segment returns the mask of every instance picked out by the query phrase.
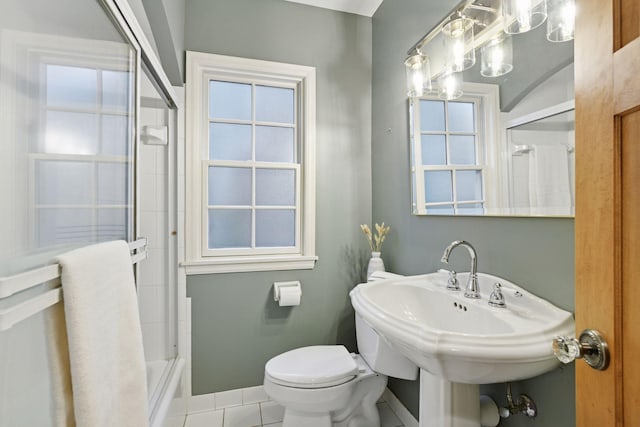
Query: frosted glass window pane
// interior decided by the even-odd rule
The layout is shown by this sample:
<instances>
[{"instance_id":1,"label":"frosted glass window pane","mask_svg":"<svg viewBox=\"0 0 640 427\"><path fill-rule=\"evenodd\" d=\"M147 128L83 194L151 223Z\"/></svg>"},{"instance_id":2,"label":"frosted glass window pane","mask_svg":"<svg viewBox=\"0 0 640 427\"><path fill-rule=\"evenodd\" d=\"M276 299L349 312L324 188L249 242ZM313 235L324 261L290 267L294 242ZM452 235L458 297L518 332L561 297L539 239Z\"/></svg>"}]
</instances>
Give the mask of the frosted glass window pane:
<instances>
[{"instance_id":1,"label":"frosted glass window pane","mask_svg":"<svg viewBox=\"0 0 640 427\"><path fill-rule=\"evenodd\" d=\"M420 100L420 119L421 131L445 131L444 101Z\"/></svg>"},{"instance_id":2,"label":"frosted glass window pane","mask_svg":"<svg viewBox=\"0 0 640 427\"><path fill-rule=\"evenodd\" d=\"M252 184L251 169L247 168L219 167L209 167L208 192L208 205L251 205L251 196Z\"/></svg>"},{"instance_id":3,"label":"frosted glass window pane","mask_svg":"<svg viewBox=\"0 0 640 427\"><path fill-rule=\"evenodd\" d=\"M97 200L98 204L115 205L126 205L129 192L128 185L128 176L127 169L128 165L123 163L107 163L103 162L97 164Z\"/></svg>"},{"instance_id":4,"label":"frosted glass window pane","mask_svg":"<svg viewBox=\"0 0 640 427\"><path fill-rule=\"evenodd\" d=\"M474 104L467 102L448 102L448 108L449 132L474 132L475 128L474 123Z\"/></svg>"},{"instance_id":5,"label":"frosted glass window pane","mask_svg":"<svg viewBox=\"0 0 640 427\"><path fill-rule=\"evenodd\" d=\"M77 154L94 155L98 153L97 115L93 114L80 113L56 111L47 111L46 116L47 123L44 138L44 145L43 150L45 153L66 154Z\"/></svg>"},{"instance_id":6,"label":"frosted glass window pane","mask_svg":"<svg viewBox=\"0 0 640 427\"><path fill-rule=\"evenodd\" d=\"M451 171L425 171L424 177L425 183L425 201L428 203L453 201L452 180Z\"/></svg>"},{"instance_id":7,"label":"frosted glass window pane","mask_svg":"<svg viewBox=\"0 0 640 427\"><path fill-rule=\"evenodd\" d=\"M87 205L93 203L92 194L92 184L93 164L87 162L65 161L38 161L36 164L36 172L38 186L36 190L38 203L48 205L74 205L83 204Z\"/></svg>"},{"instance_id":8,"label":"frosted glass window pane","mask_svg":"<svg viewBox=\"0 0 640 427\"><path fill-rule=\"evenodd\" d=\"M291 206L295 205L295 171L286 169L256 169L256 205L283 206Z\"/></svg>"},{"instance_id":9,"label":"frosted glass window pane","mask_svg":"<svg viewBox=\"0 0 640 427\"><path fill-rule=\"evenodd\" d=\"M131 84L132 74L124 71L110 71L104 70L102 73L103 95L103 108L107 110L124 111L128 111L129 107L131 90Z\"/></svg>"},{"instance_id":10,"label":"frosted glass window pane","mask_svg":"<svg viewBox=\"0 0 640 427\"><path fill-rule=\"evenodd\" d=\"M427 211L429 214L438 215L451 215L455 214L453 205L439 205L435 206L427 206Z\"/></svg>"},{"instance_id":11,"label":"frosted glass window pane","mask_svg":"<svg viewBox=\"0 0 640 427\"><path fill-rule=\"evenodd\" d=\"M128 210L125 208L117 208L113 209L98 209L97 240L100 241L107 241L112 240L127 239L127 226Z\"/></svg>"},{"instance_id":12,"label":"frosted glass window pane","mask_svg":"<svg viewBox=\"0 0 640 427\"><path fill-rule=\"evenodd\" d=\"M445 135L428 135L421 135L422 165L443 165L447 164L446 159L446 148Z\"/></svg>"},{"instance_id":13,"label":"frosted glass window pane","mask_svg":"<svg viewBox=\"0 0 640 427\"><path fill-rule=\"evenodd\" d=\"M256 161L294 163L294 128L287 128L264 126L256 126Z\"/></svg>"},{"instance_id":14,"label":"frosted glass window pane","mask_svg":"<svg viewBox=\"0 0 640 427\"><path fill-rule=\"evenodd\" d=\"M217 81L211 81L209 87L209 106L210 110L209 115L211 119L224 119L251 120L251 85L245 84Z\"/></svg>"},{"instance_id":15,"label":"frosted glass window pane","mask_svg":"<svg viewBox=\"0 0 640 427\"><path fill-rule=\"evenodd\" d=\"M209 136L210 140L210 150L209 155L211 160L251 160L252 156L251 125L245 125L218 123L211 123Z\"/></svg>"},{"instance_id":16,"label":"frosted glass window pane","mask_svg":"<svg viewBox=\"0 0 640 427\"><path fill-rule=\"evenodd\" d=\"M251 246L251 210L247 210L231 209L227 210L215 209L209 209L209 248L213 249L226 248L242 248Z\"/></svg>"},{"instance_id":17,"label":"frosted glass window pane","mask_svg":"<svg viewBox=\"0 0 640 427\"><path fill-rule=\"evenodd\" d=\"M483 204L479 203L475 203L477 204L464 204L458 205L458 214L461 215L483 215L484 213L484 209Z\"/></svg>"},{"instance_id":18,"label":"frosted glass window pane","mask_svg":"<svg viewBox=\"0 0 640 427\"><path fill-rule=\"evenodd\" d=\"M256 247L290 247L295 246L295 210L256 210Z\"/></svg>"},{"instance_id":19,"label":"frosted glass window pane","mask_svg":"<svg viewBox=\"0 0 640 427\"><path fill-rule=\"evenodd\" d=\"M102 139L101 150L102 154L118 156L124 156L131 155L130 150L130 122L127 116L113 115L104 115L102 118Z\"/></svg>"},{"instance_id":20,"label":"frosted glass window pane","mask_svg":"<svg viewBox=\"0 0 640 427\"><path fill-rule=\"evenodd\" d=\"M457 198L459 201L472 200L482 200L482 176L481 171L471 170L473 171L456 171L456 184Z\"/></svg>"},{"instance_id":21,"label":"frosted glass window pane","mask_svg":"<svg viewBox=\"0 0 640 427\"><path fill-rule=\"evenodd\" d=\"M475 137L471 135L449 135L451 163L449 164L470 165L476 164Z\"/></svg>"},{"instance_id":22,"label":"frosted glass window pane","mask_svg":"<svg viewBox=\"0 0 640 427\"><path fill-rule=\"evenodd\" d=\"M77 67L53 65L46 65L46 87L47 105L52 106L71 107L95 110L97 107L97 94L98 90L97 81L97 73L95 69Z\"/></svg>"},{"instance_id":23,"label":"frosted glass window pane","mask_svg":"<svg viewBox=\"0 0 640 427\"><path fill-rule=\"evenodd\" d=\"M38 242L40 247L45 247L63 243L78 242L86 242L93 241L93 211L90 209L37 209L38 221Z\"/></svg>"},{"instance_id":24,"label":"frosted glass window pane","mask_svg":"<svg viewBox=\"0 0 640 427\"><path fill-rule=\"evenodd\" d=\"M266 86L255 86L256 106L256 120L259 121L294 124L294 90L290 89Z\"/></svg>"}]
</instances>

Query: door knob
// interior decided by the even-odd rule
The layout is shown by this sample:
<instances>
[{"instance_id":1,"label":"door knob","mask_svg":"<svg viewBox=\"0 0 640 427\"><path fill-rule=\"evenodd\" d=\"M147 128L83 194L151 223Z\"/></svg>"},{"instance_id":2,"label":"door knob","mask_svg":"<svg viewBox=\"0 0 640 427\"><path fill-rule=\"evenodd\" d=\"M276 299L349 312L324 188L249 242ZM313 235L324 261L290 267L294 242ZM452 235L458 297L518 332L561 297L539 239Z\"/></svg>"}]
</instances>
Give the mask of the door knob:
<instances>
[{"instance_id":1,"label":"door knob","mask_svg":"<svg viewBox=\"0 0 640 427\"><path fill-rule=\"evenodd\" d=\"M555 337L552 344L555 356L563 363L567 364L579 358L583 358L588 365L597 370L605 370L608 366L609 362L608 345L602 336L598 331L591 329L587 329L582 332L578 338L563 337L561 336Z\"/></svg>"}]
</instances>

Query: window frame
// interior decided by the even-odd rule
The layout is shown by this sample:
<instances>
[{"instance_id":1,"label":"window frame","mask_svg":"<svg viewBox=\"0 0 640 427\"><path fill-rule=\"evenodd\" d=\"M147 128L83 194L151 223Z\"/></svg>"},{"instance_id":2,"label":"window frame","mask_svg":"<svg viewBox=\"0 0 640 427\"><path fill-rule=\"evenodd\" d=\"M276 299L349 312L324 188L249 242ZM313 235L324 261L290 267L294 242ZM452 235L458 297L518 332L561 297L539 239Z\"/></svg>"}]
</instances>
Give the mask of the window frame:
<instances>
[{"instance_id":1,"label":"window frame","mask_svg":"<svg viewBox=\"0 0 640 427\"><path fill-rule=\"evenodd\" d=\"M315 253L315 85L315 68L311 67L188 51L187 56L185 174L185 260L183 264L187 274L200 274L278 270L313 269L317 260ZM212 164L260 169L262 163L269 169L285 168L295 170L296 192L296 247L224 249L212 249L208 247L208 215L207 184L208 169ZM291 163L266 163L255 160L247 161L209 160L209 82L213 80L249 83L255 85L275 85L281 87L295 88L296 148L297 158ZM254 125L259 122L252 117ZM251 209L256 210L253 202Z\"/></svg>"},{"instance_id":2,"label":"window frame","mask_svg":"<svg viewBox=\"0 0 640 427\"><path fill-rule=\"evenodd\" d=\"M473 83L463 83L463 89L464 95L458 99L447 101L438 98L437 94L432 93L416 98L409 98L410 122L411 161L412 187L413 192L412 203L412 214L417 215L474 215L459 209L459 205L471 205L475 203L482 203L484 211L494 206L501 197L497 184L500 173L497 169L501 142L499 135L499 90L497 85ZM449 123L447 102L466 102L474 104L476 165L468 165L448 164L442 165L423 165L421 140L422 134L444 134L448 142L450 135L465 135L471 133L463 132L450 132L447 126L443 132L422 132L420 128L420 104L421 100L435 100L445 102L445 122ZM452 201L425 203L425 186L424 175L425 171L451 171L452 187ZM458 201L456 194L456 172L467 170L480 171L482 175L482 199ZM429 206L453 206L453 213L449 214L430 211ZM447 160L449 152L449 143L446 144Z\"/></svg>"}]
</instances>

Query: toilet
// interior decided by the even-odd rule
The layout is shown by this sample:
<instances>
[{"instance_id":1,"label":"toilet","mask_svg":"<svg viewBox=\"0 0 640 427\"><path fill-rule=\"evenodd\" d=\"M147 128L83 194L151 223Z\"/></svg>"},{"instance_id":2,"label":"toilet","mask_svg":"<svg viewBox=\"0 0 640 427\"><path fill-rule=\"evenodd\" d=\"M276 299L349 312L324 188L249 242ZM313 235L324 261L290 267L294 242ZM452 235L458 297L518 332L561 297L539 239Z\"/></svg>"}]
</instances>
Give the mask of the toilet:
<instances>
[{"instance_id":1,"label":"toilet","mask_svg":"<svg viewBox=\"0 0 640 427\"><path fill-rule=\"evenodd\" d=\"M349 353L345 347L340 345L322 345L297 348L274 357L265 364L264 390L270 398L285 408L282 427L380 427L380 422L376 404L386 387L388 376L411 380L416 379L418 371L417 366L390 347L356 313L356 329L358 346L360 354Z\"/></svg>"}]
</instances>

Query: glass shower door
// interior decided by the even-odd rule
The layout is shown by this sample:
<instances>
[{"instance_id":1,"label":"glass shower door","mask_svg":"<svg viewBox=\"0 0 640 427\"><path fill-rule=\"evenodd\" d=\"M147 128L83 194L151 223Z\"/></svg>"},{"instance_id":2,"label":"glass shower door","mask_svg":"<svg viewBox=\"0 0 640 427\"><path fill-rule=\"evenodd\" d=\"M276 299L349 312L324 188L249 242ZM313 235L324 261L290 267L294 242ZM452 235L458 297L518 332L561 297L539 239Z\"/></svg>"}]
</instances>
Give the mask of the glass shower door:
<instances>
[{"instance_id":1,"label":"glass shower door","mask_svg":"<svg viewBox=\"0 0 640 427\"><path fill-rule=\"evenodd\" d=\"M137 166L139 189L137 197L139 237L147 237L147 259L140 265L137 276L138 294L146 362L151 411L162 397L163 388L171 373L178 354L177 319L176 206L175 193L176 111L172 104L164 95L147 69L143 67L140 82L140 103L139 130L140 134Z\"/></svg>"},{"instance_id":2,"label":"glass shower door","mask_svg":"<svg viewBox=\"0 0 640 427\"><path fill-rule=\"evenodd\" d=\"M134 239L134 163L136 76L140 54L136 44L115 25L98 1L70 0L63 2L44 0L4 2L0 16L0 203L0 277L11 276L52 262L55 255L74 248L102 241L118 239L130 241ZM0 326L0 426L53 426L47 322L46 312L40 312L9 327ZM21 303L45 292L48 283L0 299L0 310L9 310Z\"/></svg>"}]
</instances>

